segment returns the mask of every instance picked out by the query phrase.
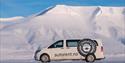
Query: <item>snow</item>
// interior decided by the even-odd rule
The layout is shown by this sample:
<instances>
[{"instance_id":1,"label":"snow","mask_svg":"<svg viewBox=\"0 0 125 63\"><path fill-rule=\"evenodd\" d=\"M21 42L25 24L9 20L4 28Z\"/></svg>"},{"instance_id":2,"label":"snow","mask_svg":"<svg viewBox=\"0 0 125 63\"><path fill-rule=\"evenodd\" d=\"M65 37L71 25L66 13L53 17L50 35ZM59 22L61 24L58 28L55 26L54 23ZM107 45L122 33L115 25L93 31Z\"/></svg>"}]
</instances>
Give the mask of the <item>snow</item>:
<instances>
[{"instance_id":1,"label":"snow","mask_svg":"<svg viewBox=\"0 0 125 63\"><path fill-rule=\"evenodd\" d=\"M25 17L20 16L15 16L17 17L5 18L0 18L0 22L5 22L12 21L16 21Z\"/></svg>"},{"instance_id":2,"label":"snow","mask_svg":"<svg viewBox=\"0 0 125 63\"><path fill-rule=\"evenodd\" d=\"M0 21L0 52L2 58L0 58L1 60L12 59L25 59L25 58L29 59L33 59L33 54L35 50L39 47L43 48L53 43L58 40L63 39L76 39L91 38L93 39L98 38L102 40L104 46L104 50L106 57L109 57L109 55L115 56L116 55L121 56L119 55L123 55L124 58L125 56L125 32L125 15L124 10L125 12L125 7L112 7L94 6L74 6L60 5L56 5L58 6L48 8L48 9L39 13L26 17L19 19L15 19L11 21L10 22L7 17L7 20L9 21ZM14 57L17 55L19 55L18 57Z\"/></svg>"},{"instance_id":3,"label":"snow","mask_svg":"<svg viewBox=\"0 0 125 63\"><path fill-rule=\"evenodd\" d=\"M103 60L93 62L96 63L124 63L125 62L124 57L111 57L113 58L110 57ZM1 63L42 63L40 61L36 61L32 59L17 59L15 60L2 60ZM87 63L87 62L80 60L72 60L74 61L70 60L65 60L67 61L52 61L49 63Z\"/></svg>"},{"instance_id":4,"label":"snow","mask_svg":"<svg viewBox=\"0 0 125 63\"><path fill-rule=\"evenodd\" d=\"M19 16L15 16L17 17L5 18L0 18L0 30L4 28L8 27L19 22L21 21L19 20L21 20L25 17Z\"/></svg>"}]
</instances>

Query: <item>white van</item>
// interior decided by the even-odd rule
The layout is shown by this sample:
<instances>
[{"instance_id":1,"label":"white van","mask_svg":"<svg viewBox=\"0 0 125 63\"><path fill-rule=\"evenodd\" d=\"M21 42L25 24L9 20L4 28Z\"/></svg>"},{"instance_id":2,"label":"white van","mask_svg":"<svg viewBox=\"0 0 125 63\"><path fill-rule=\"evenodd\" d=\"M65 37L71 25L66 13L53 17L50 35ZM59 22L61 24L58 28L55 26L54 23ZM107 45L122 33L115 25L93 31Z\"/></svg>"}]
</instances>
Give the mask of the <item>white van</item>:
<instances>
[{"instance_id":1,"label":"white van","mask_svg":"<svg viewBox=\"0 0 125 63\"><path fill-rule=\"evenodd\" d=\"M87 62L95 62L93 61L103 59L105 58L103 52L103 46L101 40L97 39L96 40L86 39L81 40L77 39L71 39L69 40L61 40L57 41L48 47L41 50L37 50L35 53L35 56L34 56L36 60L43 62L49 62L53 60L85 60ZM95 46L93 46L94 43ZM92 41L92 44L91 43ZM95 49L92 49L93 48Z\"/></svg>"}]
</instances>

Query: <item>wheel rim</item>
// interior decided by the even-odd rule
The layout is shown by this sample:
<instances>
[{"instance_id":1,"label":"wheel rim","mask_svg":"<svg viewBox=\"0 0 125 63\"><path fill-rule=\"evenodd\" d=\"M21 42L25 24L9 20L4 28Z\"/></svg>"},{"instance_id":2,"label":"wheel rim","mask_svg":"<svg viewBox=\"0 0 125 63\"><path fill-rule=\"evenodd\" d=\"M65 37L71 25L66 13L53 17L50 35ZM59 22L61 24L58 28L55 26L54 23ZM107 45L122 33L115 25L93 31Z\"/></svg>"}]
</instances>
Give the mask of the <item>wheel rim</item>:
<instances>
[{"instance_id":1,"label":"wheel rim","mask_svg":"<svg viewBox=\"0 0 125 63\"><path fill-rule=\"evenodd\" d=\"M48 57L47 55L43 55L41 58L43 62L47 62L49 58Z\"/></svg>"},{"instance_id":2,"label":"wheel rim","mask_svg":"<svg viewBox=\"0 0 125 63\"><path fill-rule=\"evenodd\" d=\"M89 55L87 58L87 59L89 62L93 62L94 60L94 56L93 55Z\"/></svg>"},{"instance_id":3,"label":"wheel rim","mask_svg":"<svg viewBox=\"0 0 125 63\"><path fill-rule=\"evenodd\" d=\"M82 48L84 50L82 51L89 52L90 52L91 48L91 45L87 44L84 44Z\"/></svg>"}]
</instances>

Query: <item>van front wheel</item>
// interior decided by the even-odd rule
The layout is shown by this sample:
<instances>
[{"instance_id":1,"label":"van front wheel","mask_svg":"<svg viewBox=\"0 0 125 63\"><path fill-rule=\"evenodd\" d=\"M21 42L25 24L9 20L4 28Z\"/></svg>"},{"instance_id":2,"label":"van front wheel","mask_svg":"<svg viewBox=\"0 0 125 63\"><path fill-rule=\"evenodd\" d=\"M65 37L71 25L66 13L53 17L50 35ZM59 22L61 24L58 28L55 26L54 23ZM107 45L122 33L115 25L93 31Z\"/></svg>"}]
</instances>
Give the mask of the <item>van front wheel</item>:
<instances>
[{"instance_id":1,"label":"van front wheel","mask_svg":"<svg viewBox=\"0 0 125 63\"><path fill-rule=\"evenodd\" d=\"M46 54L42 54L44 55L41 55L40 59L42 63L46 63L50 61L50 59L48 55Z\"/></svg>"}]
</instances>

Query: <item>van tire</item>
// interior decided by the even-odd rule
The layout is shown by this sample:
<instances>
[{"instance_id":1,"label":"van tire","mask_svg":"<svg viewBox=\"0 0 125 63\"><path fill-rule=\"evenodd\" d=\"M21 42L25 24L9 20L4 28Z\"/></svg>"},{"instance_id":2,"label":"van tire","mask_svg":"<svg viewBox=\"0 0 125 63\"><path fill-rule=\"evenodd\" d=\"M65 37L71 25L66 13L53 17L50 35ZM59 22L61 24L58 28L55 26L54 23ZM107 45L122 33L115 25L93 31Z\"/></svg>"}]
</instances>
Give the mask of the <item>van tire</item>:
<instances>
[{"instance_id":1,"label":"van tire","mask_svg":"<svg viewBox=\"0 0 125 63\"><path fill-rule=\"evenodd\" d=\"M50 62L50 58L48 54L42 54L40 57L40 61L43 63L45 63Z\"/></svg>"},{"instance_id":2,"label":"van tire","mask_svg":"<svg viewBox=\"0 0 125 63\"><path fill-rule=\"evenodd\" d=\"M86 62L94 62L96 58L94 54L87 54L85 58Z\"/></svg>"},{"instance_id":3,"label":"van tire","mask_svg":"<svg viewBox=\"0 0 125 63\"><path fill-rule=\"evenodd\" d=\"M96 45L94 41L93 43L93 40L89 39L82 39L84 40L80 40L78 43L77 49L80 54L80 55L85 56L90 53L95 53L96 49Z\"/></svg>"}]
</instances>

